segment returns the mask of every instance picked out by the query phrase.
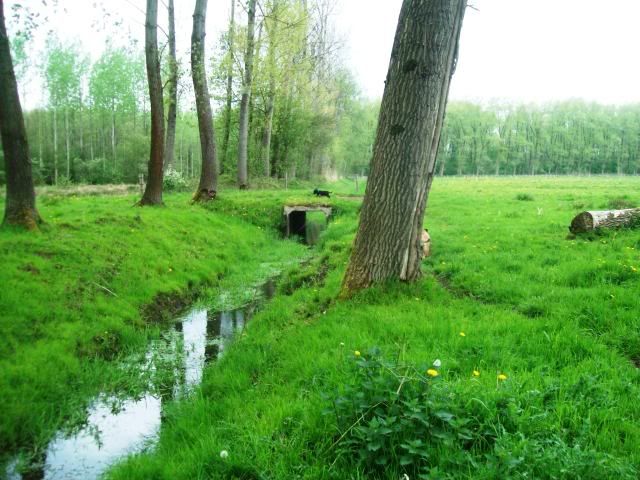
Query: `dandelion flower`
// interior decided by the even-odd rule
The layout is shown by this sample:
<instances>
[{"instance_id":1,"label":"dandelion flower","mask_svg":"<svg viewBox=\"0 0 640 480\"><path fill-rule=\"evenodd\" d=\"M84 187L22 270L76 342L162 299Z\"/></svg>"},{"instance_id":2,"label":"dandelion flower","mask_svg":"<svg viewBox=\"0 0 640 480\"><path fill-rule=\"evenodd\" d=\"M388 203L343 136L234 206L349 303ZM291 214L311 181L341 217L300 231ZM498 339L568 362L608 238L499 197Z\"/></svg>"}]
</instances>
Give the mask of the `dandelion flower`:
<instances>
[{"instance_id":1,"label":"dandelion flower","mask_svg":"<svg viewBox=\"0 0 640 480\"><path fill-rule=\"evenodd\" d=\"M441 366L441 362L440 359L436 359L433 363L433 365L435 368L439 368Z\"/></svg>"},{"instance_id":2,"label":"dandelion flower","mask_svg":"<svg viewBox=\"0 0 640 480\"><path fill-rule=\"evenodd\" d=\"M356 357L360 357L361 355L360 351L356 350L355 352L354 350L354 354Z\"/></svg>"},{"instance_id":3,"label":"dandelion flower","mask_svg":"<svg viewBox=\"0 0 640 480\"><path fill-rule=\"evenodd\" d=\"M473 370L472 374L474 378L475 377L479 377L480 376L480 372L477 370Z\"/></svg>"},{"instance_id":4,"label":"dandelion flower","mask_svg":"<svg viewBox=\"0 0 640 480\"><path fill-rule=\"evenodd\" d=\"M228 452L227 450L224 450L220 451L220 458L224 459L228 458L229 453Z\"/></svg>"},{"instance_id":5,"label":"dandelion flower","mask_svg":"<svg viewBox=\"0 0 640 480\"><path fill-rule=\"evenodd\" d=\"M507 379L508 377L504 374L499 374L497 377L498 380L503 381Z\"/></svg>"},{"instance_id":6,"label":"dandelion flower","mask_svg":"<svg viewBox=\"0 0 640 480\"><path fill-rule=\"evenodd\" d=\"M460 337L466 337L466 336L465 332L461 331L459 334Z\"/></svg>"},{"instance_id":7,"label":"dandelion flower","mask_svg":"<svg viewBox=\"0 0 640 480\"><path fill-rule=\"evenodd\" d=\"M434 369L428 369L426 373L427 373L427 375L431 377L435 377L439 375L438 371Z\"/></svg>"}]
</instances>

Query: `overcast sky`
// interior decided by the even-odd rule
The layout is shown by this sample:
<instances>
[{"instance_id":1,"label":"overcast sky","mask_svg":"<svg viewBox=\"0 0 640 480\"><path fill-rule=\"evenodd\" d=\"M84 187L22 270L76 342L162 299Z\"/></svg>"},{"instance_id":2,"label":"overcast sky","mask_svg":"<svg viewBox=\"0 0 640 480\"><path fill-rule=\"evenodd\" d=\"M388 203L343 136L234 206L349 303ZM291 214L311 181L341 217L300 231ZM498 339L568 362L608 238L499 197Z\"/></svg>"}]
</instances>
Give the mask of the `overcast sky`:
<instances>
[{"instance_id":1,"label":"overcast sky","mask_svg":"<svg viewBox=\"0 0 640 480\"><path fill-rule=\"evenodd\" d=\"M470 0L475 8L468 8L463 26L458 66L451 88L451 99L485 102L498 99L516 102L543 102L573 98L609 103L640 102L640 59L638 53L640 46L640 0ZM350 67L366 96L381 97L401 0L336 0L334 19L338 35L345 40L344 60ZM95 60L103 48L106 36L117 42L126 38L126 34L116 35L100 28L101 16L91 0L58 0L64 11L50 17L47 28L57 31L59 36L66 39L78 39ZM133 37L143 41L144 0L110 0L103 3L125 21L120 32L131 31ZM229 0L209 0L207 43L212 46L226 26L229 14ZM194 0L175 0L176 7L179 53L187 54ZM166 22L166 12L160 8L161 24ZM42 34L33 49L42 48ZM31 0L23 4L40 5L40 0ZM18 0L8 0L9 6Z\"/></svg>"}]
</instances>

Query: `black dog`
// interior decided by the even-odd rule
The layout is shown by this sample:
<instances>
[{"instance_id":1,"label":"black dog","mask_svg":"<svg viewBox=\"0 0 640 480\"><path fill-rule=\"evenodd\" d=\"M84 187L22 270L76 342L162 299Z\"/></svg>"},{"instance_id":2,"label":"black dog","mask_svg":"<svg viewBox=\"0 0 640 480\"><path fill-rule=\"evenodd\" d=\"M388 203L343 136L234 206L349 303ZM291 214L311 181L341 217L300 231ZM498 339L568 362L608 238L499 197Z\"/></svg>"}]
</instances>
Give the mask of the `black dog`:
<instances>
[{"instance_id":1,"label":"black dog","mask_svg":"<svg viewBox=\"0 0 640 480\"><path fill-rule=\"evenodd\" d=\"M332 192L325 190L320 190L316 188L312 191L314 192L312 193L318 197L325 197L330 198L330 193Z\"/></svg>"}]
</instances>

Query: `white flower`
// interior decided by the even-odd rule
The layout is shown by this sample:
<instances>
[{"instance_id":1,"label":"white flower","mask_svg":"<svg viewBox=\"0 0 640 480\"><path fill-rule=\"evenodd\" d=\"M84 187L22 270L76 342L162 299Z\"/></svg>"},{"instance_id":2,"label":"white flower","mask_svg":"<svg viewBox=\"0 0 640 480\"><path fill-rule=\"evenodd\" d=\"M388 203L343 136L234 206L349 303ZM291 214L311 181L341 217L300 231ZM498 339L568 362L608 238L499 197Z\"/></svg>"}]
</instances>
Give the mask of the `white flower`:
<instances>
[{"instance_id":1,"label":"white flower","mask_svg":"<svg viewBox=\"0 0 640 480\"><path fill-rule=\"evenodd\" d=\"M441 366L441 362L440 359L436 359L433 363L433 365L435 368L439 368Z\"/></svg>"},{"instance_id":2,"label":"white flower","mask_svg":"<svg viewBox=\"0 0 640 480\"><path fill-rule=\"evenodd\" d=\"M344 342L340 342L340 346L343 347L345 346L345 343Z\"/></svg>"},{"instance_id":3,"label":"white flower","mask_svg":"<svg viewBox=\"0 0 640 480\"><path fill-rule=\"evenodd\" d=\"M225 459L229 456L227 455L229 455L227 450L224 450L220 451L220 458Z\"/></svg>"}]
</instances>

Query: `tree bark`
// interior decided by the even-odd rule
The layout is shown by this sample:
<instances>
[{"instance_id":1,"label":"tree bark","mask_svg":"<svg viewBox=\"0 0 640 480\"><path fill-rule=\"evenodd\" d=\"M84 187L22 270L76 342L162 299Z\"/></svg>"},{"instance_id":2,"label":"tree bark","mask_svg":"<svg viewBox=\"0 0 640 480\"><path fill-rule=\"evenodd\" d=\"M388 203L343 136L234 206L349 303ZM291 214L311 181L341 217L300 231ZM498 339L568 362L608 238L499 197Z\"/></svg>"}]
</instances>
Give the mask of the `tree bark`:
<instances>
[{"instance_id":1,"label":"tree bark","mask_svg":"<svg viewBox=\"0 0 640 480\"><path fill-rule=\"evenodd\" d=\"M251 92L252 82L254 47L255 14L256 4L256 0L249 0L248 5L248 17L247 40L245 59L245 69L240 110L239 135L238 160L238 185L240 189L244 189L248 188L248 138L249 116L249 103Z\"/></svg>"},{"instance_id":2,"label":"tree bark","mask_svg":"<svg viewBox=\"0 0 640 480\"><path fill-rule=\"evenodd\" d=\"M602 211L586 211L579 214L573 219L569 228L573 234L589 232L597 228L618 228L627 226L640 226L640 208L631 209Z\"/></svg>"},{"instance_id":3,"label":"tree bark","mask_svg":"<svg viewBox=\"0 0 640 480\"><path fill-rule=\"evenodd\" d=\"M165 155L164 163L165 169L173 168L175 144L175 139L177 116L177 94L178 68L176 54L175 25L174 4L174 0L169 0L168 6L169 40L169 69L168 90L169 102L167 120L166 140L164 156Z\"/></svg>"},{"instance_id":4,"label":"tree bark","mask_svg":"<svg viewBox=\"0 0 640 480\"><path fill-rule=\"evenodd\" d=\"M455 68L459 38L467 0L404 0L401 10L385 86L370 173L354 246L342 286L342 295L347 296L356 291L376 283L392 279L414 281L421 276L421 238L425 207L433 176L441 129L446 107L450 81Z\"/></svg>"},{"instance_id":5,"label":"tree bark","mask_svg":"<svg viewBox=\"0 0 640 480\"><path fill-rule=\"evenodd\" d=\"M6 201L3 225L13 225L32 230L37 228L42 221L36 208L36 203L32 172L32 167L23 115L20 103L17 84L10 51L9 39L6 31L3 2L0 0L0 133L5 163L7 185L6 190Z\"/></svg>"},{"instance_id":6,"label":"tree bark","mask_svg":"<svg viewBox=\"0 0 640 480\"><path fill-rule=\"evenodd\" d=\"M192 73L196 102L201 149L201 172L199 184L193 198L194 201L207 201L215 198L217 189L217 165L215 135L206 76L205 61L205 27L207 0L197 0L193 16L193 27L191 41L191 53Z\"/></svg>"},{"instance_id":7,"label":"tree bark","mask_svg":"<svg viewBox=\"0 0 640 480\"><path fill-rule=\"evenodd\" d=\"M164 132L164 114L163 99L157 41L157 17L158 11L157 0L147 0L145 31L145 53L151 112L151 135L150 158L148 166L148 179L144 193L138 205L163 205L162 199Z\"/></svg>"},{"instance_id":8,"label":"tree bark","mask_svg":"<svg viewBox=\"0 0 640 480\"><path fill-rule=\"evenodd\" d=\"M235 0L231 0L231 12L228 36L228 54L227 77L226 95L225 116L225 121L224 134L222 148L222 159L220 163L220 174L224 173L225 164L227 162L231 123L231 115L233 88L233 55L235 28Z\"/></svg>"}]
</instances>

